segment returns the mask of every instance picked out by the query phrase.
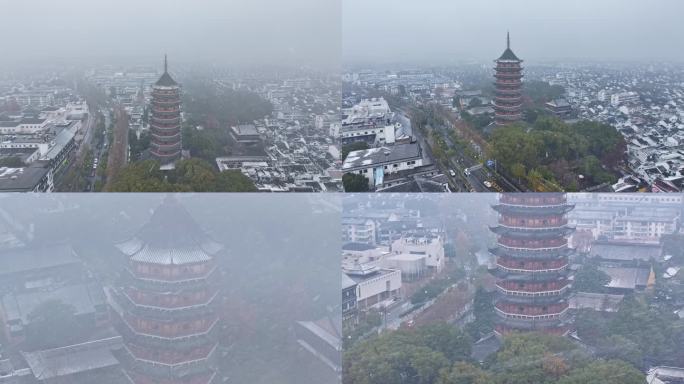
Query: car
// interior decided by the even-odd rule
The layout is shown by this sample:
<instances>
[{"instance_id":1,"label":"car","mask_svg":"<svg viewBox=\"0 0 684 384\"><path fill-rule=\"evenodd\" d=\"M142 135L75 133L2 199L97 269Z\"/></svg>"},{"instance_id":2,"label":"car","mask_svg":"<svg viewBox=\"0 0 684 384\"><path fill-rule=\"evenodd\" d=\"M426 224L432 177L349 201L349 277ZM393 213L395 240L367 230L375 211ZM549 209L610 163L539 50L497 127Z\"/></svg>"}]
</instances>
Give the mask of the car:
<instances>
[{"instance_id":1,"label":"car","mask_svg":"<svg viewBox=\"0 0 684 384\"><path fill-rule=\"evenodd\" d=\"M470 171L469 169L465 169L464 172L465 176L470 176Z\"/></svg>"},{"instance_id":2,"label":"car","mask_svg":"<svg viewBox=\"0 0 684 384\"><path fill-rule=\"evenodd\" d=\"M455 177L456 175L455 171L452 169L450 169L449 172L452 177Z\"/></svg>"},{"instance_id":3,"label":"car","mask_svg":"<svg viewBox=\"0 0 684 384\"><path fill-rule=\"evenodd\" d=\"M492 188L493 184L489 181L487 180L482 183L488 188Z\"/></svg>"}]
</instances>

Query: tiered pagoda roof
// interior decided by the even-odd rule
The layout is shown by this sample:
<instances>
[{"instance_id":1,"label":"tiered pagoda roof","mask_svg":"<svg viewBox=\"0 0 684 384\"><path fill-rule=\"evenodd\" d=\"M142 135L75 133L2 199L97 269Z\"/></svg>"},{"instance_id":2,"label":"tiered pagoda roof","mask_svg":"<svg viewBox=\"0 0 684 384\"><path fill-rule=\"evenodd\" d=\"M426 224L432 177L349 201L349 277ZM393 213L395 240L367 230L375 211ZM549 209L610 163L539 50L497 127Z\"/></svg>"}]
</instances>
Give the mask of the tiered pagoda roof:
<instances>
[{"instance_id":1,"label":"tiered pagoda roof","mask_svg":"<svg viewBox=\"0 0 684 384\"><path fill-rule=\"evenodd\" d=\"M552 333L562 333L567 331L567 323L568 294L570 287L568 276L568 256L571 251L567 243L567 237L574 229L568 226L565 214L574 207L567 203L565 194L549 194L526 193L522 194L503 194L493 207L499 214L498 225L490 228L498 237L497 246L490 251L496 256L496 266L491 272L497 279L497 293L494 304L497 315L497 332L504 333L516 330L539 330Z\"/></svg>"},{"instance_id":2,"label":"tiered pagoda roof","mask_svg":"<svg viewBox=\"0 0 684 384\"><path fill-rule=\"evenodd\" d=\"M218 309L220 289L217 279L215 257L224 246L212 240L173 196L167 196L163 202L153 213L149 221L127 240L116 245L128 259L127 274L123 274L120 286L108 292L117 327L124 338L124 350L122 361L131 380L135 383L210 383L216 375L213 359L218 343L216 335L221 319Z\"/></svg>"},{"instance_id":3,"label":"tiered pagoda roof","mask_svg":"<svg viewBox=\"0 0 684 384\"><path fill-rule=\"evenodd\" d=\"M154 85L152 91L152 103L150 125L151 140L150 151L151 155L159 161L165 170L168 166L180 158L182 149L181 126L181 106L180 87L173 79L168 72L167 59L165 55L164 66L164 73Z\"/></svg>"},{"instance_id":4,"label":"tiered pagoda roof","mask_svg":"<svg viewBox=\"0 0 684 384\"><path fill-rule=\"evenodd\" d=\"M522 116L522 97L521 93L522 83L522 62L510 48L510 34L507 34L507 46L505 50L499 58L495 60L496 64L494 78L496 79L494 84L496 89L494 101L495 117L495 123L498 125L505 125L520 120Z\"/></svg>"}]
</instances>

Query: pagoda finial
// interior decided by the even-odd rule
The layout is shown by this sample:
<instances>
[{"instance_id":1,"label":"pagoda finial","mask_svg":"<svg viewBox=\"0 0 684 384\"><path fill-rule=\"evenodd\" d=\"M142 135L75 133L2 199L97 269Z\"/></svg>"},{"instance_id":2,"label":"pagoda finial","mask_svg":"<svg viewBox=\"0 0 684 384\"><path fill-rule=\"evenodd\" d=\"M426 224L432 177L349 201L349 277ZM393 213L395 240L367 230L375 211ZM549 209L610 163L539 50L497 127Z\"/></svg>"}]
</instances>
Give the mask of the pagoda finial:
<instances>
[{"instance_id":1,"label":"pagoda finial","mask_svg":"<svg viewBox=\"0 0 684 384\"><path fill-rule=\"evenodd\" d=\"M507 49L510 49L510 33L511 32L507 31Z\"/></svg>"},{"instance_id":2,"label":"pagoda finial","mask_svg":"<svg viewBox=\"0 0 684 384\"><path fill-rule=\"evenodd\" d=\"M168 68L167 61L167 54L165 54L164 61L164 73L167 73L168 70L166 69Z\"/></svg>"}]
</instances>

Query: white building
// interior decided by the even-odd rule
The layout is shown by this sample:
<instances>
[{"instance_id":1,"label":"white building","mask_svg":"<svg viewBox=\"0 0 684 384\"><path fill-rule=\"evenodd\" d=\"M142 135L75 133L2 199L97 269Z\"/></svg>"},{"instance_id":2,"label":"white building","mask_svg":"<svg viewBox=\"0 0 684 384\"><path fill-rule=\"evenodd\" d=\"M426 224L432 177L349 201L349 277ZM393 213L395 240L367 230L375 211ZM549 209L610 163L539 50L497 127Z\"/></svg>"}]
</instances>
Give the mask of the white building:
<instances>
[{"instance_id":1,"label":"white building","mask_svg":"<svg viewBox=\"0 0 684 384\"><path fill-rule=\"evenodd\" d=\"M343 164L342 169L344 173L355 173L363 176L367 178L371 188L383 186L385 175L396 173L402 171L410 170L423 165L422 151L418 143L396 145L391 147L372 148L365 150L353 151L349 153Z\"/></svg>"},{"instance_id":2,"label":"white building","mask_svg":"<svg viewBox=\"0 0 684 384\"><path fill-rule=\"evenodd\" d=\"M376 244L376 233L377 227L375 221L368 219L347 218L343 218L342 223L342 238L343 242L348 242L370 244Z\"/></svg>"},{"instance_id":3,"label":"white building","mask_svg":"<svg viewBox=\"0 0 684 384\"><path fill-rule=\"evenodd\" d=\"M679 212L668 209L639 209L626 216L620 216L615 219L614 239L639 241L646 242L659 242L662 235L671 234L677 230L680 218Z\"/></svg>"},{"instance_id":4,"label":"white building","mask_svg":"<svg viewBox=\"0 0 684 384\"><path fill-rule=\"evenodd\" d=\"M425 263L427 267L439 271L445 266L444 245L443 237L437 236L432 236L428 237L403 237L391 243L391 252L396 255L405 254L425 256Z\"/></svg>"},{"instance_id":5,"label":"white building","mask_svg":"<svg viewBox=\"0 0 684 384\"><path fill-rule=\"evenodd\" d=\"M623 104L639 102L639 95L635 92L622 92L611 95L611 104L613 107L617 107Z\"/></svg>"},{"instance_id":6,"label":"white building","mask_svg":"<svg viewBox=\"0 0 684 384\"><path fill-rule=\"evenodd\" d=\"M19 121L6 121L0 122L0 134L35 134L43 131L46 129L48 121L46 119L36 118L25 118Z\"/></svg>"},{"instance_id":7,"label":"white building","mask_svg":"<svg viewBox=\"0 0 684 384\"><path fill-rule=\"evenodd\" d=\"M401 278L401 270L385 269L374 267L368 267L358 264L353 267L342 270L345 274L357 284L356 293L358 305L359 309L365 309L377 304L381 304L384 300L391 300L401 296L402 279Z\"/></svg>"},{"instance_id":8,"label":"white building","mask_svg":"<svg viewBox=\"0 0 684 384\"><path fill-rule=\"evenodd\" d=\"M419 278L424 275L427 271L426 259L427 259L426 255L402 253L400 254L396 254L386 257L382 263L385 268L400 270L403 281L409 281L416 278Z\"/></svg>"}]
</instances>

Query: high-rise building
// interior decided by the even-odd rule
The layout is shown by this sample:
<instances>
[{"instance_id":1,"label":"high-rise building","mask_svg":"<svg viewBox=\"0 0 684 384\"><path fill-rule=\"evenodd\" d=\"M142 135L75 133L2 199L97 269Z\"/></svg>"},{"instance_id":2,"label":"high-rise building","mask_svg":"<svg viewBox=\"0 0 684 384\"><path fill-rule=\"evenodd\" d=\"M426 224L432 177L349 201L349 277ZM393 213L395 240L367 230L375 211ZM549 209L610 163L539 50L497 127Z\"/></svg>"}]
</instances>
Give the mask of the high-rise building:
<instances>
[{"instance_id":1,"label":"high-rise building","mask_svg":"<svg viewBox=\"0 0 684 384\"><path fill-rule=\"evenodd\" d=\"M151 136L150 153L154 159L158 160L163 167L171 165L181 157L182 142L181 137L181 108L180 87L169 74L166 56L165 55L164 72L157 82L153 85L151 106L150 127Z\"/></svg>"},{"instance_id":2,"label":"high-rise building","mask_svg":"<svg viewBox=\"0 0 684 384\"><path fill-rule=\"evenodd\" d=\"M123 338L124 347L118 355L127 375L134 384L204 384L218 382L214 358L217 348L217 333L220 327L220 285L215 256L223 249L222 245L213 241L199 227L189 214L175 199L167 198L154 212L150 220L131 238L116 245L127 261L125 271L115 288L107 290L108 299L114 315L114 323Z\"/></svg>"},{"instance_id":3,"label":"high-rise building","mask_svg":"<svg viewBox=\"0 0 684 384\"><path fill-rule=\"evenodd\" d=\"M510 36L508 33L507 38L507 48L499 58L495 62L495 88L496 88L494 101L495 121L495 125L506 125L520 120L522 116L522 97L521 93L522 83L522 62L510 48Z\"/></svg>"},{"instance_id":4,"label":"high-rise building","mask_svg":"<svg viewBox=\"0 0 684 384\"><path fill-rule=\"evenodd\" d=\"M496 322L496 331L501 334L513 331L539 331L556 334L564 334L568 329L567 315L568 309L568 297L570 286L568 278L568 256L571 252L567 237L575 230L568 223L566 215L574 206L567 203L566 195L561 193L509 193L500 195L498 204L492 206L499 214L498 225L490 229L498 235L497 246L490 251L496 256L496 264L492 273L497 277L495 302Z\"/></svg>"}]
</instances>

